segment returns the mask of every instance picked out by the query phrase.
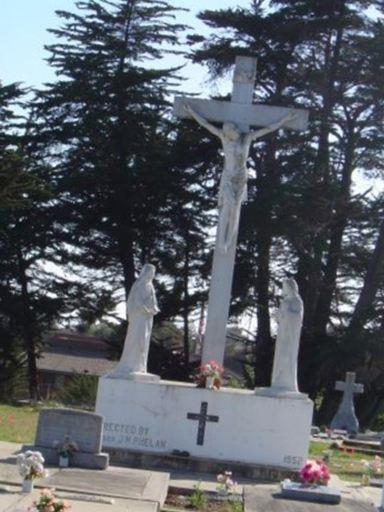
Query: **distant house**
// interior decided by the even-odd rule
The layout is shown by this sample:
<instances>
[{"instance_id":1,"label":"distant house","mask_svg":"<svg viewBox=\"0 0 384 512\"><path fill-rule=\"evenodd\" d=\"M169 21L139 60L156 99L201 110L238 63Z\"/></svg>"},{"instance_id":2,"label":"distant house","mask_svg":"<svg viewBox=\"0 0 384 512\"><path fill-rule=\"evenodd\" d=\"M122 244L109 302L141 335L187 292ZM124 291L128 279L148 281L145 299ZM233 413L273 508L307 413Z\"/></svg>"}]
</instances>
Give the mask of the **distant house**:
<instances>
[{"instance_id":1,"label":"distant house","mask_svg":"<svg viewBox=\"0 0 384 512\"><path fill-rule=\"evenodd\" d=\"M43 398L50 398L58 390L64 386L73 376L81 374L101 376L111 371L116 366L117 361L108 360L107 345L102 339L96 337L65 331L60 331L52 334L46 341L42 352L37 360L38 378L40 394Z\"/></svg>"}]
</instances>

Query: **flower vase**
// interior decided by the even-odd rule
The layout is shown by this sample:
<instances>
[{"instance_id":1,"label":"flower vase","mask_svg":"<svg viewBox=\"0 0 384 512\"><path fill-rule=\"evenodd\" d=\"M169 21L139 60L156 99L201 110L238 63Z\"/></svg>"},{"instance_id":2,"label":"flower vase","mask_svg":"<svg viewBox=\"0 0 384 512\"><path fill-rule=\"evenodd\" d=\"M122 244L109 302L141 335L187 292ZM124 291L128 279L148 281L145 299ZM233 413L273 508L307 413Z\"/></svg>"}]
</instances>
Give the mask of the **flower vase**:
<instances>
[{"instance_id":1,"label":"flower vase","mask_svg":"<svg viewBox=\"0 0 384 512\"><path fill-rule=\"evenodd\" d=\"M69 457L61 456L59 456L59 467L62 468L68 468L69 464Z\"/></svg>"},{"instance_id":2,"label":"flower vase","mask_svg":"<svg viewBox=\"0 0 384 512\"><path fill-rule=\"evenodd\" d=\"M25 493L32 493L33 491L34 484L32 479L24 479L22 482L22 492Z\"/></svg>"},{"instance_id":3,"label":"flower vase","mask_svg":"<svg viewBox=\"0 0 384 512\"><path fill-rule=\"evenodd\" d=\"M206 377L205 387L208 389L214 389L214 377Z\"/></svg>"}]
</instances>

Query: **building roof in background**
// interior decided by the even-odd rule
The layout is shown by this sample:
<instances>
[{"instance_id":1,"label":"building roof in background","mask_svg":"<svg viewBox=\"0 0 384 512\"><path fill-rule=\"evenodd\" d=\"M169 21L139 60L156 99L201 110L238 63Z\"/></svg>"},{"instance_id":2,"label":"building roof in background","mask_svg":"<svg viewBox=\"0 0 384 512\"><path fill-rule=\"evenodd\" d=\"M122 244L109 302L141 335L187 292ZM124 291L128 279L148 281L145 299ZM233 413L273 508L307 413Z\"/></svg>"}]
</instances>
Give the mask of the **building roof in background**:
<instances>
[{"instance_id":1,"label":"building roof in background","mask_svg":"<svg viewBox=\"0 0 384 512\"><path fill-rule=\"evenodd\" d=\"M116 365L118 361L112 361L108 359L107 346L103 340L97 337L64 331L60 331L53 334L47 338L40 356L37 360L37 370L57 373L70 374L86 374L100 376L112 370Z\"/></svg>"}]
</instances>

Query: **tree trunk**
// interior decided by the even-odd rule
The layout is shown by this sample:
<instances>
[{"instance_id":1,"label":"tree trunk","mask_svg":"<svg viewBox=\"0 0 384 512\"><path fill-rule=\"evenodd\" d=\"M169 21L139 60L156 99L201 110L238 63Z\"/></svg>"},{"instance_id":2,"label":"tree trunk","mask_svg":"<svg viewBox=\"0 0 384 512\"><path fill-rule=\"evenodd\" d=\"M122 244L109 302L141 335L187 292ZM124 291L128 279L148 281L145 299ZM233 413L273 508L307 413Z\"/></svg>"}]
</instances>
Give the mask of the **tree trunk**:
<instances>
[{"instance_id":1,"label":"tree trunk","mask_svg":"<svg viewBox=\"0 0 384 512\"><path fill-rule=\"evenodd\" d=\"M20 248L18 251L18 266L19 282L21 287L22 317L22 328L24 345L27 353L28 376L29 396L31 401L35 401L39 399L38 381L36 359L36 349L33 324L34 324L30 308L30 300L28 288L28 279L27 279L25 262L23 258Z\"/></svg>"},{"instance_id":2,"label":"tree trunk","mask_svg":"<svg viewBox=\"0 0 384 512\"><path fill-rule=\"evenodd\" d=\"M314 233L307 242L307 246L301 252L298 268L298 280L304 304L304 314L300 353L300 361L305 361L305 365L300 365L299 379L301 389L309 393L313 396L316 392L317 381L313 378L317 375L315 363L316 317L319 297L322 284L322 262L327 243L326 227L330 224L332 213L332 206L328 200L330 175L329 149L330 117L335 104L335 91L337 74L340 58L340 54L343 38L343 26L342 21L346 4L342 1L339 14L340 24L336 32L336 37L332 40L332 33L330 33L324 52L326 79L323 90L323 106L321 110L321 117L318 148L315 166L318 177L318 182L313 189L313 211L317 213L313 217L318 224Z\"/></svg>"},{"instance_id":3,"label":"tree trunk","mask_svg":"<svg viewBox=\"0 0 384 512\"><path fill-rule=\"evenodd\" d=\"M316 324L314 330L318 337L325 336L331 312L331 307L333 296L336 286L336 280L339 263L342 252L342 239L347 224L348 216L348 208L350 200L350 191L352 182L352 178L354 157L354 137L353 129L350 129L349 138L347 145L343 170L340 194L336 205L334 219L332 223L331 235L324 275L320 291L316 312L315 320Z\"/></svg>"},{"instance_id":4,"label":"tree trunk","mask_svg":"<svg viewBox=\"0 0 384 512\"><path fill-rule=\"evenodd\" d=\"M270 386L273 358L273 345L271 335L269 304L270 268L270 254L273 237L272 214L274 200L273 196L275 188L279 187L280 179L280 175L276 160L276 141L272 138L268 143L266 152L265 163L265 173L260 169L257 174L257 194L256 201L262 205L263 216L259 223L256 236L257 255L256 258L256 281L255 286L256 290L257 312L257 332L255 338L255 361L254 365L255 375L255 386Z\"/></svg>"},{"instance_id":5,"label":"tree trunk","mask_svg":"<svg viewBox=\"0 0 384 512\"><path fill-rule=\"evenodd\" d=\"M257 318L256 350L255 359L255 386L269 386L271 377L273 353L270 325L269 300L270 268L270 251L272 240L271 229L266 229L259 227L257 235L257 244L258 250L257 259L256 284Z\"/></svg>"},{"instance_id":6,"label":"tree trunk","mask_svg":"<svg viewBox=\"0 0 384 512\"><path fill-rule=\"evenodd\" d=\"M348 333L359 329L363 327L373 306L374 301L379 288L381 286L384 269L384 220L380 227L379 233L371 260L369 264L362 289L354 310L348 329Z\"/></svg>"},{"instance_id":7,"label":"tree trunk","mask_svg":"<svg viewBox=\"0 0 384 512\"><path fill-rule=\"evenodd\" d=\"M184 355L184 359L186 368L188 368L190 356L189 343L189 289L188 291L189 283L190 261L190 250L189 235L187 230L185 236L185 252L183 274L183 335Z\"/></svg>"},{"instance_id":8,"label":"tree trunk","mask_svg":"<svg viewBox=\"0 0 384 512\"><path fill-rule=\"evenodd\" d=\"M126 300L128 299L128 295L131 288L135 280L135 274L134 253L132 239L130 231L126 226L120 226L118 229L118 239L119 257L123 270L124 285L125 295Z\"/></svg>"},{"instance_id":9,"label":"tree trunk","mask_svg":"<svg viewBox=\"0 0 384 512\"><path fill-rule=\"evenodd\" d=\"M131 205L132 203L131 179L130 170L127 165L128 157L125 138L126 136L126 123L127 93L124 83L124 69L127 58L126 50L133 17L133 13L136 2L135 0L127 0L127 10L123 38L124 36L124 46L117 66L115 83L117 103L117 115L116 136L118 152L117 157L117 171L120 176L125 177L124 182L126 185L115 191L116 195L117 219L117 237L120 261L123 269L125 296L127 300L130 290L135 280L134 244L133 242Z\"/></svg>"}]
</instances>

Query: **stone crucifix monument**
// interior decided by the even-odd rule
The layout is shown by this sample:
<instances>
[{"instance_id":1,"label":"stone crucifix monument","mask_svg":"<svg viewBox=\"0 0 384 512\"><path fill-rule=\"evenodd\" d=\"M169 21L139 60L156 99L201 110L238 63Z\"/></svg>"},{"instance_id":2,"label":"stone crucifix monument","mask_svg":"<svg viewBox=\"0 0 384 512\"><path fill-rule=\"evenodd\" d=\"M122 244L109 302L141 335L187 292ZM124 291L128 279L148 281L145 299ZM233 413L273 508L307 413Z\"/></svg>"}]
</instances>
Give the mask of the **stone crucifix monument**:
<instances>
[{"instance_id":1,"label":"stone crucifix monument","mask_svg":"<svg viewBox=\"0 0 384 512\"><path fill-rule=\"evenodd\" d=\"M115 371L99 380L96 407L96 412L104 417L104 432L103 445L113 461L150 461L152 456L155 464L162 457L161 463L166 465L173 455L185 453L192 465L202 460L219 461L229 467L236 462L250 467L254 477L259 469L265 479L270 469L275 476L282 469L299 469L307 458L313 403L306 395L298 392L296 379L297 357L302 315L302 305L294 280L286 280L275 361L272 388L249 390L224 387L219 390L197 387L194 383L159 380L145 372L151 320L157 309L153 288L149 285L154 273L144 271L144 281L139 276L139 284L135 284L130 295L130 324L122 358ZM221 140L224 153L224 167L219 186L219 217L210 290L207 327L203 344L203 359L223 362L227 322L241 206L247 197L247 158L252 141L281 127L303 131L307 124L307 111L252 104L257 60L240 56L236 61L233 92L231 102L185 98L175 98L175 114L183 118L193 118Z\"/></svg>"},{"instance_id":2,"label":"stone crucifix monument","mask_svg":"<svg viewBox=\"0 0 384 512\"><path fill-rule=\"evenodd\" d=\"M192 118L221 140L224 154L224 168L220 182L218 199L219 215L210 287L206 329L204 339L202 358L202 364L212 359L223 365L226 333L230 302L241 206L247 199L247 181L248 177L247 162L250 148L253 141L282 127L295 130L306 130L308 122L308 112L304 110L253 104L253 94L256 75L256 58L237 56L233 81L232 97L230 102L182 97L175 97L174 115L183 118ZM264 127L253 131L251 126ZM215 124L221 124L223 128L218 128Z\"/></svg>"},{"instance_id":3,"label":"stone crucifix monument","mask_svg":"<svg viewBox=\"0 0 384 512\"><path fill-rule=\"evenodd\" d=\"M335 384L335 389L339 391L343 391L343 397L338 409L338 410L331 423L331 428L334 429L346 430L350 434L357 434L359 430L359 422L355 413L354 400L354 394L360 394L364 392L364 385L356 383L356 374L353 372L347 372L345 382L341 381L337 381Z\"/></svg>"}]
</instances>

